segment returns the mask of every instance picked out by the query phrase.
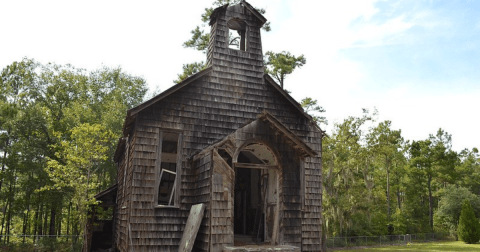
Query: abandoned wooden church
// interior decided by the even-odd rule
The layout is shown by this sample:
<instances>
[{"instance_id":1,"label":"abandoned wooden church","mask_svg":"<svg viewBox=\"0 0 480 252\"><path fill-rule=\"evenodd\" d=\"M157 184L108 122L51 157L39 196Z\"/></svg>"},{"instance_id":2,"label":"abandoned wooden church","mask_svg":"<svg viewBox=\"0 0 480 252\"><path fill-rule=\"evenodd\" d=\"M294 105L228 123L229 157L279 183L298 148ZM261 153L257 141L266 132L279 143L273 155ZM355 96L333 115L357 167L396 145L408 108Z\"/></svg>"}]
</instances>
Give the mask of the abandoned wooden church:
<instances>
[{"instance_id":1,"label":"abandoned wooden church","mask_svg":"<svg viewBox=\"0 0 480 252\"><path fill-rule=\"evenodd\" d=\"M269 76L264 73L263 57L260 30L267 20L247 2L243 1L236 5L216 8L210 18L211 34L207 57L207 68L151 99L128 111L123 130L124 136L119 142L114 158L118 165L117 184L95 197L103 202L100 206L114 206L114 210L111 241L116 251L187 251L179 248L186 226L192 206L200 203L205 206L198 231L189 244L193 251L230 251L241 246L260 247L277 246L278 251L321 251L322 222L321 153L322 132L296 101ZM229 48L229 31L239 33L241 42L239 49Z\"/></svg>"}]
</instances>

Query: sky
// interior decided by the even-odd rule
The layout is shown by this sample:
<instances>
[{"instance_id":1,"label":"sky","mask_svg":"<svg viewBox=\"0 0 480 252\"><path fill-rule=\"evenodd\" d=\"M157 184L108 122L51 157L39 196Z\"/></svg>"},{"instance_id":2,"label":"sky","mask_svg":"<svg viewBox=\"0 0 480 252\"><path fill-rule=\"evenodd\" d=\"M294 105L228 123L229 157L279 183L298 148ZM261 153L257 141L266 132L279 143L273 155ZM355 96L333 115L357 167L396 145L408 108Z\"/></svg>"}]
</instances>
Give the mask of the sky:
<instances>
[{"instance_id":1,"label":"sky","mask_svg":"<svg viewBox=\"0 0 480 252\"><path fill-rule=\"evenodd\" d=\"M271 32L262 32L263 51L288 51L297 56L303 54L308 62L285 79L285 87L297 101L310 96L323 107L329 124L321 127L330 133L335 123L340 123L349 116L360 116L363 108L378 110L377 121L391 120L393 129L400 129L405 140L424 140L441 128L452 135L453 149L457 151L467 148L480 147L480 115L479 111L480 83L480 1L359 0L250 0L249 4L266 10L265 16L271 23ZM190 31L202 24L200 18L205 8L211 7L213 0L177 1L89 1L40 1L6 0L0 3L0 69L25 57L32 58L41 63L71 64L76 67L94 71L102 66L119 67L128 74L144 77L151 91L163 91L173 85L184 64L207 59L205 54L181 46L191 36Z\"/></svg>"}]
</instances>

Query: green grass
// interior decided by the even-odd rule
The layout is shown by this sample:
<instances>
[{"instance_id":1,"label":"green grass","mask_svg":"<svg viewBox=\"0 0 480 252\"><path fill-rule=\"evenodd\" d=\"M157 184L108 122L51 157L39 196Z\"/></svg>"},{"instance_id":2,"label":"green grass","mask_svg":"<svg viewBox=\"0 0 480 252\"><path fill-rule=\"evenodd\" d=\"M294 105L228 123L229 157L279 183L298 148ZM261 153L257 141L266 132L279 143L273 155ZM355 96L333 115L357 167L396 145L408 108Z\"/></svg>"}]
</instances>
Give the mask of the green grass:
<instances>
[{"instance_id":1,"label":"green grass","mask_svg":"<svg viewBox=\"0 0 480 252\"><path fill-rule=\"evenodd\" d=\"M361 252L376 252L383 251L396 252L419 251L431 252L446 251L452 252L461 251L480 251L480 244L466 244L462 241L435 241L437 242L419 243L415 243L406 245L398 246L388 246L372 248L361 249L345 250L338 250L344 252L350 251Z\"/></svg>"}]
</instances>

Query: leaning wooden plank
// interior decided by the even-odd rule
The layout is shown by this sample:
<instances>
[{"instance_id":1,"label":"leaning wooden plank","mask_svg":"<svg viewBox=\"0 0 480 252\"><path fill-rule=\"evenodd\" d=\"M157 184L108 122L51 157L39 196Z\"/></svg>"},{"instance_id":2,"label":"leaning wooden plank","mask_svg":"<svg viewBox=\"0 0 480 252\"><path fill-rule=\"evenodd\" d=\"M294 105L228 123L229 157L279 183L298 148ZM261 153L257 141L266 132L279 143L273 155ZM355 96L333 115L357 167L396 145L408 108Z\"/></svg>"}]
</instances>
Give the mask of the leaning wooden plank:
<instances>
[{"instance_id":1,"label":"leaning wooden plank","mask_svg":"<svg viewBox=\"0 0 480 252\"><path fill-rule=\"evenodd\" d=\"M204 213L205 208L205 204L198 204L192 206L183 234L180 244L178 252L189 252L192 250L196 236L200 226Z\"/></svg>"}]
</instances>

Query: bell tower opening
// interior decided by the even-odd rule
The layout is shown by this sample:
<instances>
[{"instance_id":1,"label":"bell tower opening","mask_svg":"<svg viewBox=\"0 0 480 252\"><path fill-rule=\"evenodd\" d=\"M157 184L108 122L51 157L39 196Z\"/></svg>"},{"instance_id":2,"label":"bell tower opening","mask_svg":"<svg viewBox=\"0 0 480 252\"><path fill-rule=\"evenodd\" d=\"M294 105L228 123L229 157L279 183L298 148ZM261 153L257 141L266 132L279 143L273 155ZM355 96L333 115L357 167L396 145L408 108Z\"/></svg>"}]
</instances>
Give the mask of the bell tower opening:
<instances>
[{"instance_id":1,"label":"bell tower opening","mask_svg":"<svg viewBox=\"0 0 480 252\"><path fill-rule=\"evenodd\" d=\"M243 20L236 18L235 18L228 20L227 25L229 29L228 37L229 36L228 40L230 49L234 49L244 51L248 50L247 49L247 43L246 32L247 26L246 24Z\"/></svg>"}]
</instances>

